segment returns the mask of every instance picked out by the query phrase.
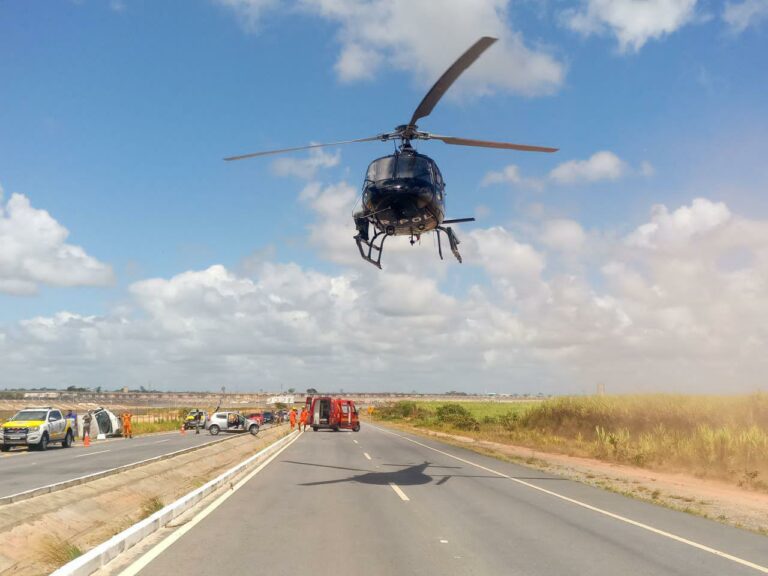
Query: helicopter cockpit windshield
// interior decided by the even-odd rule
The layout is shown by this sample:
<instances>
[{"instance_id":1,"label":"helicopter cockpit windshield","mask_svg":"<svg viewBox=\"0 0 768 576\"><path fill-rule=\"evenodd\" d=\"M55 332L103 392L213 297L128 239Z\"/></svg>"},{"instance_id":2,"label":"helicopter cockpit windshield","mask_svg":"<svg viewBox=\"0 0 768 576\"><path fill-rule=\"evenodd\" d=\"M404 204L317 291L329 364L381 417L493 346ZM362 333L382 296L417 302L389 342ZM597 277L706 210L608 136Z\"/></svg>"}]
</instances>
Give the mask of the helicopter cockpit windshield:
<instances>
[{"instance_id":1,"label":"helicopter cockpit windshield","mask_svg":"<svg viewBox=\"0 0 768 576\"><path fill-rule=\"evenodd\" d=\"M369 166L366 179L371 182L377 183L395 179L416 179L425 181L431 183L433 179L432 177L431 162L426 157L407 154L397 154L399 155L389 156L375 160Z\"/></svg>"}]
</instances>

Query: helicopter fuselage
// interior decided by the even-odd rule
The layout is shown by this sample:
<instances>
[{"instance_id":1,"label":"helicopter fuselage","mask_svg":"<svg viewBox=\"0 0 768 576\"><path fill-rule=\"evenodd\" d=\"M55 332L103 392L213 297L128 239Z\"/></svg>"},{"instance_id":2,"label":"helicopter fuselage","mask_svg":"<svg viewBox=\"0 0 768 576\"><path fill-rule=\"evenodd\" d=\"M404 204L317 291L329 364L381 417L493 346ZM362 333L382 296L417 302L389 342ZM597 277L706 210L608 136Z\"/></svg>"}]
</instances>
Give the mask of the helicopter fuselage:
<instances>
[{"instance_id":1,"label":"helicopter fuselage","mask_svg":"<svg viewBox=\"0 0 768 576\"><path fill-rule=\"evenodd\" d=\"M404 149L395 154L377 159L370 164L363 187L362 196L362 209L354 215L359 229L362 219L373 225L375 229L387 235L405 235L416 237L425 232L431 231L441 225L445 215L445 186L436 163L426 155L419 154L411 149Z\"/></svg>"}]
</instances>

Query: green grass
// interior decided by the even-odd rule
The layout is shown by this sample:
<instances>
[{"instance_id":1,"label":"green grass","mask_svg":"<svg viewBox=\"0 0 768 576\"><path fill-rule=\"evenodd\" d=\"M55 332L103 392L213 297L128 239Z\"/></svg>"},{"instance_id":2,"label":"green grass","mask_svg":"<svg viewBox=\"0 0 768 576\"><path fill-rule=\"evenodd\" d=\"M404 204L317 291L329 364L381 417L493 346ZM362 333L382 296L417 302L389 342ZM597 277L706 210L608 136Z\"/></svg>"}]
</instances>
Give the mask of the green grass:
<instances>
[{"instance_id":1,"label":"green grass","mask_svg":"<svg viewBox=\"0 0 768 576\"><path fill-rule=\"evenodd\" d=\"M533 448L587 456L649 468L683 471L702 477L713 477L729 480L747 489L768 490L768 393L736 396L650 395L621 396L563 397L539 402L501 403L497 402L475 403L401 402L379 409L374 416L383 420L406 422L416 426L468 435L481 439L527 446Z\"/></svg>"},{"instance_id":2,"label":"green grass","mask_svg":"<svg viewBox=\"0 0 768 576\"><path fill-rule=\"evenodd\" d=\"M173 431L180 431L182 424L182 420L169 420L150 422L132 421L132 431L134 435L138 435L151 433Z\"/></svg>"}]
</instances>

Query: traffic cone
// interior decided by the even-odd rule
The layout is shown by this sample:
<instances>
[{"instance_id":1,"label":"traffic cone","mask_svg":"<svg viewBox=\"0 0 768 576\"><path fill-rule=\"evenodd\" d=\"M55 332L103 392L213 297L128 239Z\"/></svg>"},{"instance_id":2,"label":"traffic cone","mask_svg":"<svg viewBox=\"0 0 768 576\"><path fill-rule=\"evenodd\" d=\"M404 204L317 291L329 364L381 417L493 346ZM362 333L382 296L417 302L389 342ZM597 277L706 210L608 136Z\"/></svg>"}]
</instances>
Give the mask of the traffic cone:
<instances>
[{"instance_id":1,"label":"traffic cone","mask_svg":"<svg viewBox=\"0 0 768 576\"><path fill-rule=\"evenodd\" d=\"M90 441L90 436L87 432L86 434L83 442L84 447L89 447L91 442Z\"/></svg>"},{"instance_id":2,"label":"traffic cone","mask_svg":"<svg viewBox=\"0 0 768 576\"><path fill-rule=\"evenodd\" d=\"M186 430L184 424L182 424L180 431L182 435L184 435L186 434Z\"/></svg>"}]
</instances>

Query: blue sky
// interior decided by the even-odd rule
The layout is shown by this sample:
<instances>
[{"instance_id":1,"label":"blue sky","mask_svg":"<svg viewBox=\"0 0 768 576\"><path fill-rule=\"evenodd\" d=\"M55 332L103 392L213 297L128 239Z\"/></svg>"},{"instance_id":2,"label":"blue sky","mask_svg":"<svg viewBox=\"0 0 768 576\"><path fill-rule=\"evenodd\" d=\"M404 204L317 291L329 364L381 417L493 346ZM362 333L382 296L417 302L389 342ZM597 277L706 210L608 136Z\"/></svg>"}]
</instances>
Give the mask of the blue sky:
<instances>
[{"instance_id":1,"label":"blue sky","mask_svg":"<svg viewBox=\"0 0 768 576\"><path fill-rule=\"evenodd\" d=\"M25 249L0 251L0 350L14 365L0 385L58 384L93 383L109 372L121 383L150 380L173 386L208 387L197 363L218 323L248 313L267 337L282 326L270 326L224 283L254 291L338 338L318 344L314 331L287 332L279 342L253 340L252 347L222 346L206 364L213 373L242 387L267 388L316 375L327 385L346 379L366 390L380 387L577 391L653 364L654 384L639 376L620 388L695 388L698 379L680 380L705 355L718 367L706 390L756 387L762 327L744 327L742 317L761 317L763 310L724 308L734 334L746 331L752 347L735 351L722 343L728 333L704 293L686 303L674 299L707 282L744 304L744 290L758 303L765 301L762 224L767 221L766 169L768 4L762 0L720 3L689 0L546 2L466 1L405 3L374 0L241 0L161 2L83 0L57 3L4 2L0 7L0 175L7 225L0 239ZM222 157L256 150L375 135L406 121L430 84L476 37L501 32L502 38L421 126L440 134L559 146L556 156L420 144L439 164L447 181L450 217L478 216L478 223L460 226L468 248L464 265L436 260L431 241L385 253L383 273L357 260L348 203L371 159L389 152L392 144L358 144L316 155L297 154L281 169L270 158L225 164ZM314 306L333 306L332 286L346 283L355 296L352 310L387 350L354 349L347 325L330 326ZM480 329L484 335L501 332L500 340L480 343L454 366L452 330L467 330L503 312L511 326ZM417 333L442 347L420 361L398 335ZM47 241L36 229L41 212L70 236ZM187 303L176 298L184 273L206 288ZM355 380L348 369L371 364L396 379ZM636 275L665 303L649 303L626 285ZM13 223L8 206L13 193L25 196L28 218ZM593 370L603 342L622 341L613 361ZM392 310L383 299L415 291L413 308ZM577 282L583 302L555 295L561 282ZM317 297L283 286L296 271ZM571 308L610 311L612 320L579 317ZM681 345L673 361L656 357L663 342ZM675 278L680 262L697 262L697 273ZM205 274L218 265L230 276L212 282ZM131 326L141 336L110 333L115 325ZM62 246L82 247L81 257L62 257ZM222 309L199 310L211 298L228 304ZM624 277L617 283L612 264L624 265ZM47 327L45 336L32 329L31 318ZM446 303L425 315L424 303ZM650 317L663 308L675 319ZM239 337L248 340L253 326L247 323ZM398 330L376 333L394 321ZM484 374L469 385L467 374ZM321 168L307 171L311 157ZM744 271L737 280L723 272Z\"/></svg>"}]
</instances>

